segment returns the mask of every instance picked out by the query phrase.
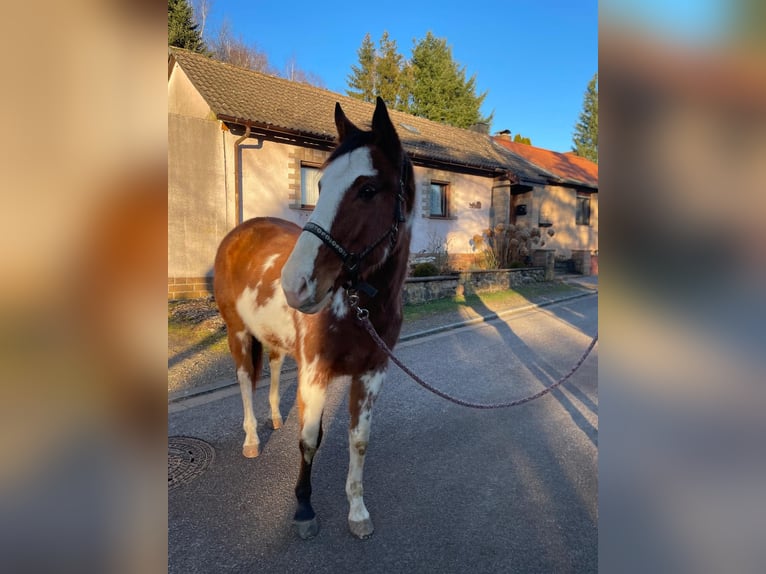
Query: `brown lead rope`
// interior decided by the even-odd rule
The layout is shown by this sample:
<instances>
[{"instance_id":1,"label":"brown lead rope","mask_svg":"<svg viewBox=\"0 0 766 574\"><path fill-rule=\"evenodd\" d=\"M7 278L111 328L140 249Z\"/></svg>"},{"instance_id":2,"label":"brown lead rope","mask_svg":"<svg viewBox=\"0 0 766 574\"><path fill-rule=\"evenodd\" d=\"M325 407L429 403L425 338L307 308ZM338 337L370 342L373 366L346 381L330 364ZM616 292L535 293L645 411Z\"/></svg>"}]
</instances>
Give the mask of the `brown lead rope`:
<instances>
[{"instance_id":1,"label":"brown lead rope","mask_svg":"<svg viewBox=\"0 0 766 574\"><path fill-rule=\"evenodd\" d=\"M598 334L595 335L589 345L580 358L570 371L551 385L532 395L524 398L508 402L491 404L476 403L453 397L429 384L413 372L397 358L378 334L369 319L368 310L360 308L356 305L352 294L350 298L352 307L356 308L358 318L364 327L376 343L398 367L424 388L449 401L462 406L478 409L497 409L517 406L534 400L547 394L565 382L578 370L595 346L598 340Z\"/></svg>"}]
</instances>

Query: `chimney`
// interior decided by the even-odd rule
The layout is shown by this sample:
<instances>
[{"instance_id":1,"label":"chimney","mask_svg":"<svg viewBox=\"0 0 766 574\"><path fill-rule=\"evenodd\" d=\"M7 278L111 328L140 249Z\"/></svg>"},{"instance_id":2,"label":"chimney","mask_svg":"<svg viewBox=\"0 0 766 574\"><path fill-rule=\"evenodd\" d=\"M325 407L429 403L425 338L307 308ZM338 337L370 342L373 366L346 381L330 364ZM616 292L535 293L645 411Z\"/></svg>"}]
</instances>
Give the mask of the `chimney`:
<instances>
[{"instance_id":1,"label":"chimney","mask_svg":"<svg viewBox=\"0 0 766 574\"><path fill-rule=\"evenodd\" d=\"M498 132L496 132L495 137L501 139L511 141L511 131L507 129L505 129Z\"/></svg>"}]
</instances>

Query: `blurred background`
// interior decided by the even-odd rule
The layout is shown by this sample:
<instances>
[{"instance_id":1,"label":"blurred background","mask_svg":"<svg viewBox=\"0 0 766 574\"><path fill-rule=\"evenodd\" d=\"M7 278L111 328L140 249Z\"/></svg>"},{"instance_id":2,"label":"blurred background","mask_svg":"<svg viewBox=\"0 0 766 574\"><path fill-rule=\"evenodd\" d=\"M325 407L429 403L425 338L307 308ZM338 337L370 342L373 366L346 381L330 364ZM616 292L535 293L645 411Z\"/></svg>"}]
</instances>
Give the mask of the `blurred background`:
<instances>
[{"instance_id":1,"label":"blurred background","mask_svg":"<svg viewBox=\"0 0 766 574\"><path fill-rule=\"evenodd\" d=\"M166 147L167 15L161 2L75 0L71 2L15 3L5 6L2 21L2 113L0 240L0 381L0 555L6 572L165 572L167 551L166 422L167 307L164 280L167 257Z\"/></svg>"},{"instance_id":2,"label":"blurred background","mask_svg":"<svg viewBox=\"0 0 766 574\"><path fill-rule=\"evenodd\" d=\"M599 465L600 569L606 572L758 572L766 562L766 491L765 416L766 233L766 5L762 2L702 2L606 1L601 3L599 49L602 237L600 291L601 346L599 379L600 417Z\"/></svg>"},{"instance_id":3,"label":"blurred background","mask_svg":"<svg viewBox=\"0 0 766 574\"><path fill-rule=\"evenodd\" d=\"M766 563L766 458L764 450L766 275L766 16L763 2L682 1L605 1L600 6L601 195L600 506L600 569L606 572L756 572ZM0 554L11 572L150 572L166 570L166 259L166 14L161 3L77 0L8 6L2 23L3 67L1 163L2 173L0 320Z\"/></svg>"}]
</instances>

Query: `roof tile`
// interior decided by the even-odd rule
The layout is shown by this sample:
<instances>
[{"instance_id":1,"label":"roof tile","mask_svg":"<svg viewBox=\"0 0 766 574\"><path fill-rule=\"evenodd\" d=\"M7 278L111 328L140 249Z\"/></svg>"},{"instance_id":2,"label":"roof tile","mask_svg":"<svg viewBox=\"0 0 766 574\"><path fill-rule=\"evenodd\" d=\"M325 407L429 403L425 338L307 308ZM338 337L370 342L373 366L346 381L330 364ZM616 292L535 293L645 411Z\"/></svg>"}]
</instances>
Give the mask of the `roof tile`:
<instances>
[{"instance_id":1,"label":"roof tile","mask_svg":"<svg viewBox=\"0 0 766 574\"><path fill-rule=\"evenodd\" d=\"M553 177L567 183L598 189L598 165L585 158L576 155L572 153L561 153L512 141L506 136L495 136L493 140L512 153L546 171Z\"/></svg>"},{"instance_id":2,"label":"roof tile","mask_svg":"<svg viewBox=\"0 0 766 574\"><path fill-rule=\"evenodd\" d=\"M334 105L339 101L348 118L361 128L369 129L374 105L323 89L223 63L183 49L171 48L170 55L180 66L217 116L235 118L263 127L331 141L335 140ZM493 172L512 170L521 180L539 179L538 171L522 158L511 157L495 145L490 135L450 126L389 109L389 114L396 128L403 145L414 159L428 160Z\"/></svg>"}]
</instances>

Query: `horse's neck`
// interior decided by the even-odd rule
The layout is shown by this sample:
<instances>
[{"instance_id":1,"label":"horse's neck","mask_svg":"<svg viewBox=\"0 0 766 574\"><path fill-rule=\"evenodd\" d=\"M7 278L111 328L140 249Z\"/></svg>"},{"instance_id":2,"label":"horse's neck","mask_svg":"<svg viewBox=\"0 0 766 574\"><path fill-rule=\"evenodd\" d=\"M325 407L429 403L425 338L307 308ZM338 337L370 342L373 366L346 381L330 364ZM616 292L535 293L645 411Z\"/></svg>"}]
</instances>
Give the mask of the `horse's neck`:
<instances>
[{"instance_id":1,"label":"horse's neck","mask_svg":"<svg viewBox=\"0 0 766 574\"><path fill-rule=\"evenodd\" d=\"M401 304L401 291L406 276L409 254L410 233L401 232L398 241L402 242L381 267L371 274L367 281L380 292L370 299L368 303L371 311L376 308L389 310Z\"/></svg>"}]
</instances>

